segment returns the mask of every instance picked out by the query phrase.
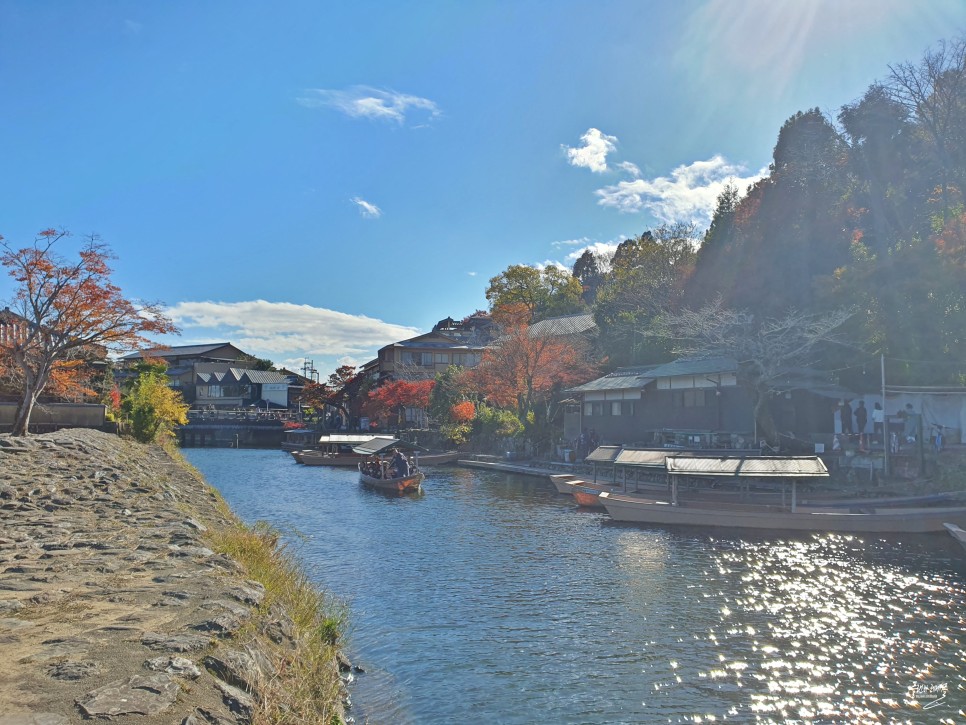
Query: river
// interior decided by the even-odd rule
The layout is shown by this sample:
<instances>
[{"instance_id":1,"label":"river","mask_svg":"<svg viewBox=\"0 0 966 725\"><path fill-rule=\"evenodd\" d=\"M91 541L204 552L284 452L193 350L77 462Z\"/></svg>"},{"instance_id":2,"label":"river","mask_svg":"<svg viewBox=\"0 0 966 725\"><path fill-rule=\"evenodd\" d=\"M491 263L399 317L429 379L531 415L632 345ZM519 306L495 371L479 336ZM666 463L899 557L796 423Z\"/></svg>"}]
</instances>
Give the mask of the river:
<instances>
[{"instance_id":1,"label":"river","mask_svg":"<svg viewBox=\"0 0 966 725\"><path fill-rule=\"evenodd\" d=\"M578 509L543 479L449 467L429 469L422 497L392 498L361 488L355 471L299 466L285 452L260 450L185 449L184 454L223 495L241 519L266 521L279 528L319 584L345 602L349 609L348 654L367 671L351 685L355 721L377 725L456 723L960 722L966 715L966 560L951 537L935 535L894 539L833 535L763 538L732 533L624 526L610 521L605 513Z\"/></svg>"}]
</instances>

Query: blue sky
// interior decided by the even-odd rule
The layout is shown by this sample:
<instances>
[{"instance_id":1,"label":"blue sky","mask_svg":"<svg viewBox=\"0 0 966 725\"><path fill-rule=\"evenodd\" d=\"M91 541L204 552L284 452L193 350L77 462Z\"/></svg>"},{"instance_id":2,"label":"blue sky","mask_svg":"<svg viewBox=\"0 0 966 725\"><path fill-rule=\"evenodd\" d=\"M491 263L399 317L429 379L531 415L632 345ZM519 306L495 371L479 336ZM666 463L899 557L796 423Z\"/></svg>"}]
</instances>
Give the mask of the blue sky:
<instances>
[{"instance_id":1,"label":"blue sky","mask_svg":"<svg viewBox=\"0 0 966 725\"><path fill-rule=\"evenodd\" d=\"M362 364L382 345L427 330L438 320L484 308L487 281L511 264L567 263L589 245L604 249L667 220L694 219L704 226L720 186L730 178L743 186L767 168L780 125L795 112L816 106L833 115L897 62L916 61L937 41L966 31L966 3L961 0L756 0L540 2L132 2L0 0L0 233L13 247L25 246L44 227L68 228L77 237L96 232L117 254L115 279L131 297L164 302L184 332L176 344L229 340L245 350L292 367L312 358L324 375L340 363ZM1 278L0 301L10 296L10 281Z\"/></svg>"}]
</instances>

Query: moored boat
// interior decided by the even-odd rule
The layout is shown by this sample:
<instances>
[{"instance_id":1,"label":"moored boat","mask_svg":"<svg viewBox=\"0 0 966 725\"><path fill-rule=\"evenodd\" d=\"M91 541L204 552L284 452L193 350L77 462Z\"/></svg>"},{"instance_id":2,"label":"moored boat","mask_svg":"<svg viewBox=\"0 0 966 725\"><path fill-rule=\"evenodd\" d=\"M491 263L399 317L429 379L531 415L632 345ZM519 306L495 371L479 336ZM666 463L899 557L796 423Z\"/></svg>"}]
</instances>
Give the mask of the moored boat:
<instances>
[{"instance_id":1,"label":"moored boat","mask_svg":"<svg viewBox=\"0 0 966 725\"><path fill-rule=\"evenodd\" d=\"M944 526L951 535L961 544L964 549L966 549L966 530L955 524L951 523L944 523Z\"/></svg>"},{"instance_id":2,"label":"moored boat","mask_svg":"<svg viewBox=\"0 0 966 725\"><path fill-rule=\"evenodd\" d=\"M678 504L613 492L602 492L598 499L614 520L634 523L771 530L851 533L926 533L943 531L945 522L966 525L966 507L943 507L912 509L877 509L872 513L854 513L843 510L787 510L782 507L750 504L718 504L713 508L700 502L689 504Z\"/></svg>"},{"instance_id":3,"label":"moored boat","mask_svg":"<svg viewBox=\"0 0 966 725\"><path fill-rule=\"evenodd\" d=\"M581 507L594 508L602 507L599 497L601 490L584 486L580 484L575 484L572 490L572 494L577 505Z\"/></svg>"}]
</instances>

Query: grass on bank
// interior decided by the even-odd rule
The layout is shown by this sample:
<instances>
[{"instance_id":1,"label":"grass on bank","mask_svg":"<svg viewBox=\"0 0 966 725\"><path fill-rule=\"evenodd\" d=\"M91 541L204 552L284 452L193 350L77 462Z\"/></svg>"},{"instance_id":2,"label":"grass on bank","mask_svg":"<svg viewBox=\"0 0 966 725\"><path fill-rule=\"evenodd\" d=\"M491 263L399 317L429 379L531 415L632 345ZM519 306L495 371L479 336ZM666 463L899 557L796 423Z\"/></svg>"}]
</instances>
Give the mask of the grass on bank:
<instances>
[{"instance_id":1,"label":"grass on bank","mask_svg":"<svg viewBox=\"0 0 966 725\"><path fill-rule=\"evenodd\" d=\"M230 524L209 530L208 535L212 548L238 562L248 577L264 586L265 598L260 608L265 613L281 609L292 621L296 646L294 650L275 646L277 674L265 687L255 723L331 725L342 722L342 692L337 660L338 644L344 632L346 620L344 607L332 601L313 584L295 557L280 540L280 532L262 521L250 527L240 522L219 493L175 449L168 452L213 492L219 512Z\"/></svg>"}]
</instances>

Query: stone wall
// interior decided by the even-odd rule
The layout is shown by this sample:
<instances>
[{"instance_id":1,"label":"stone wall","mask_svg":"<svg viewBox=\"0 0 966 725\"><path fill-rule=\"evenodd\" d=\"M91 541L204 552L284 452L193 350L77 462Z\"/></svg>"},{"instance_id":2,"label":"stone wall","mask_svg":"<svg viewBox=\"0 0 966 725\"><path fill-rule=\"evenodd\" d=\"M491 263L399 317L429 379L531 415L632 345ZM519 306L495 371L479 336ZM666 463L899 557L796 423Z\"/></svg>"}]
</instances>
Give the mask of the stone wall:
<instances>
[{"instance_id":1,"label":"stone wall","mask_svg":"<svg viewBox=\"0 0 966 725\"><path fill-rule=\"evenodd\" d=\"M268 722L270 690L283 680L286 660L298 656L299 638L288 615L279 606L268 607L263 585L249 579L238 563L209 549L211 531L239 525L219 502L217 494L157 446L145 446L95 431L77 429L27 438L0 438L0 725L58 725L95 719L153 725ZM338 704L324 721L345 717Z\"/></svg>"}]
</instances>

